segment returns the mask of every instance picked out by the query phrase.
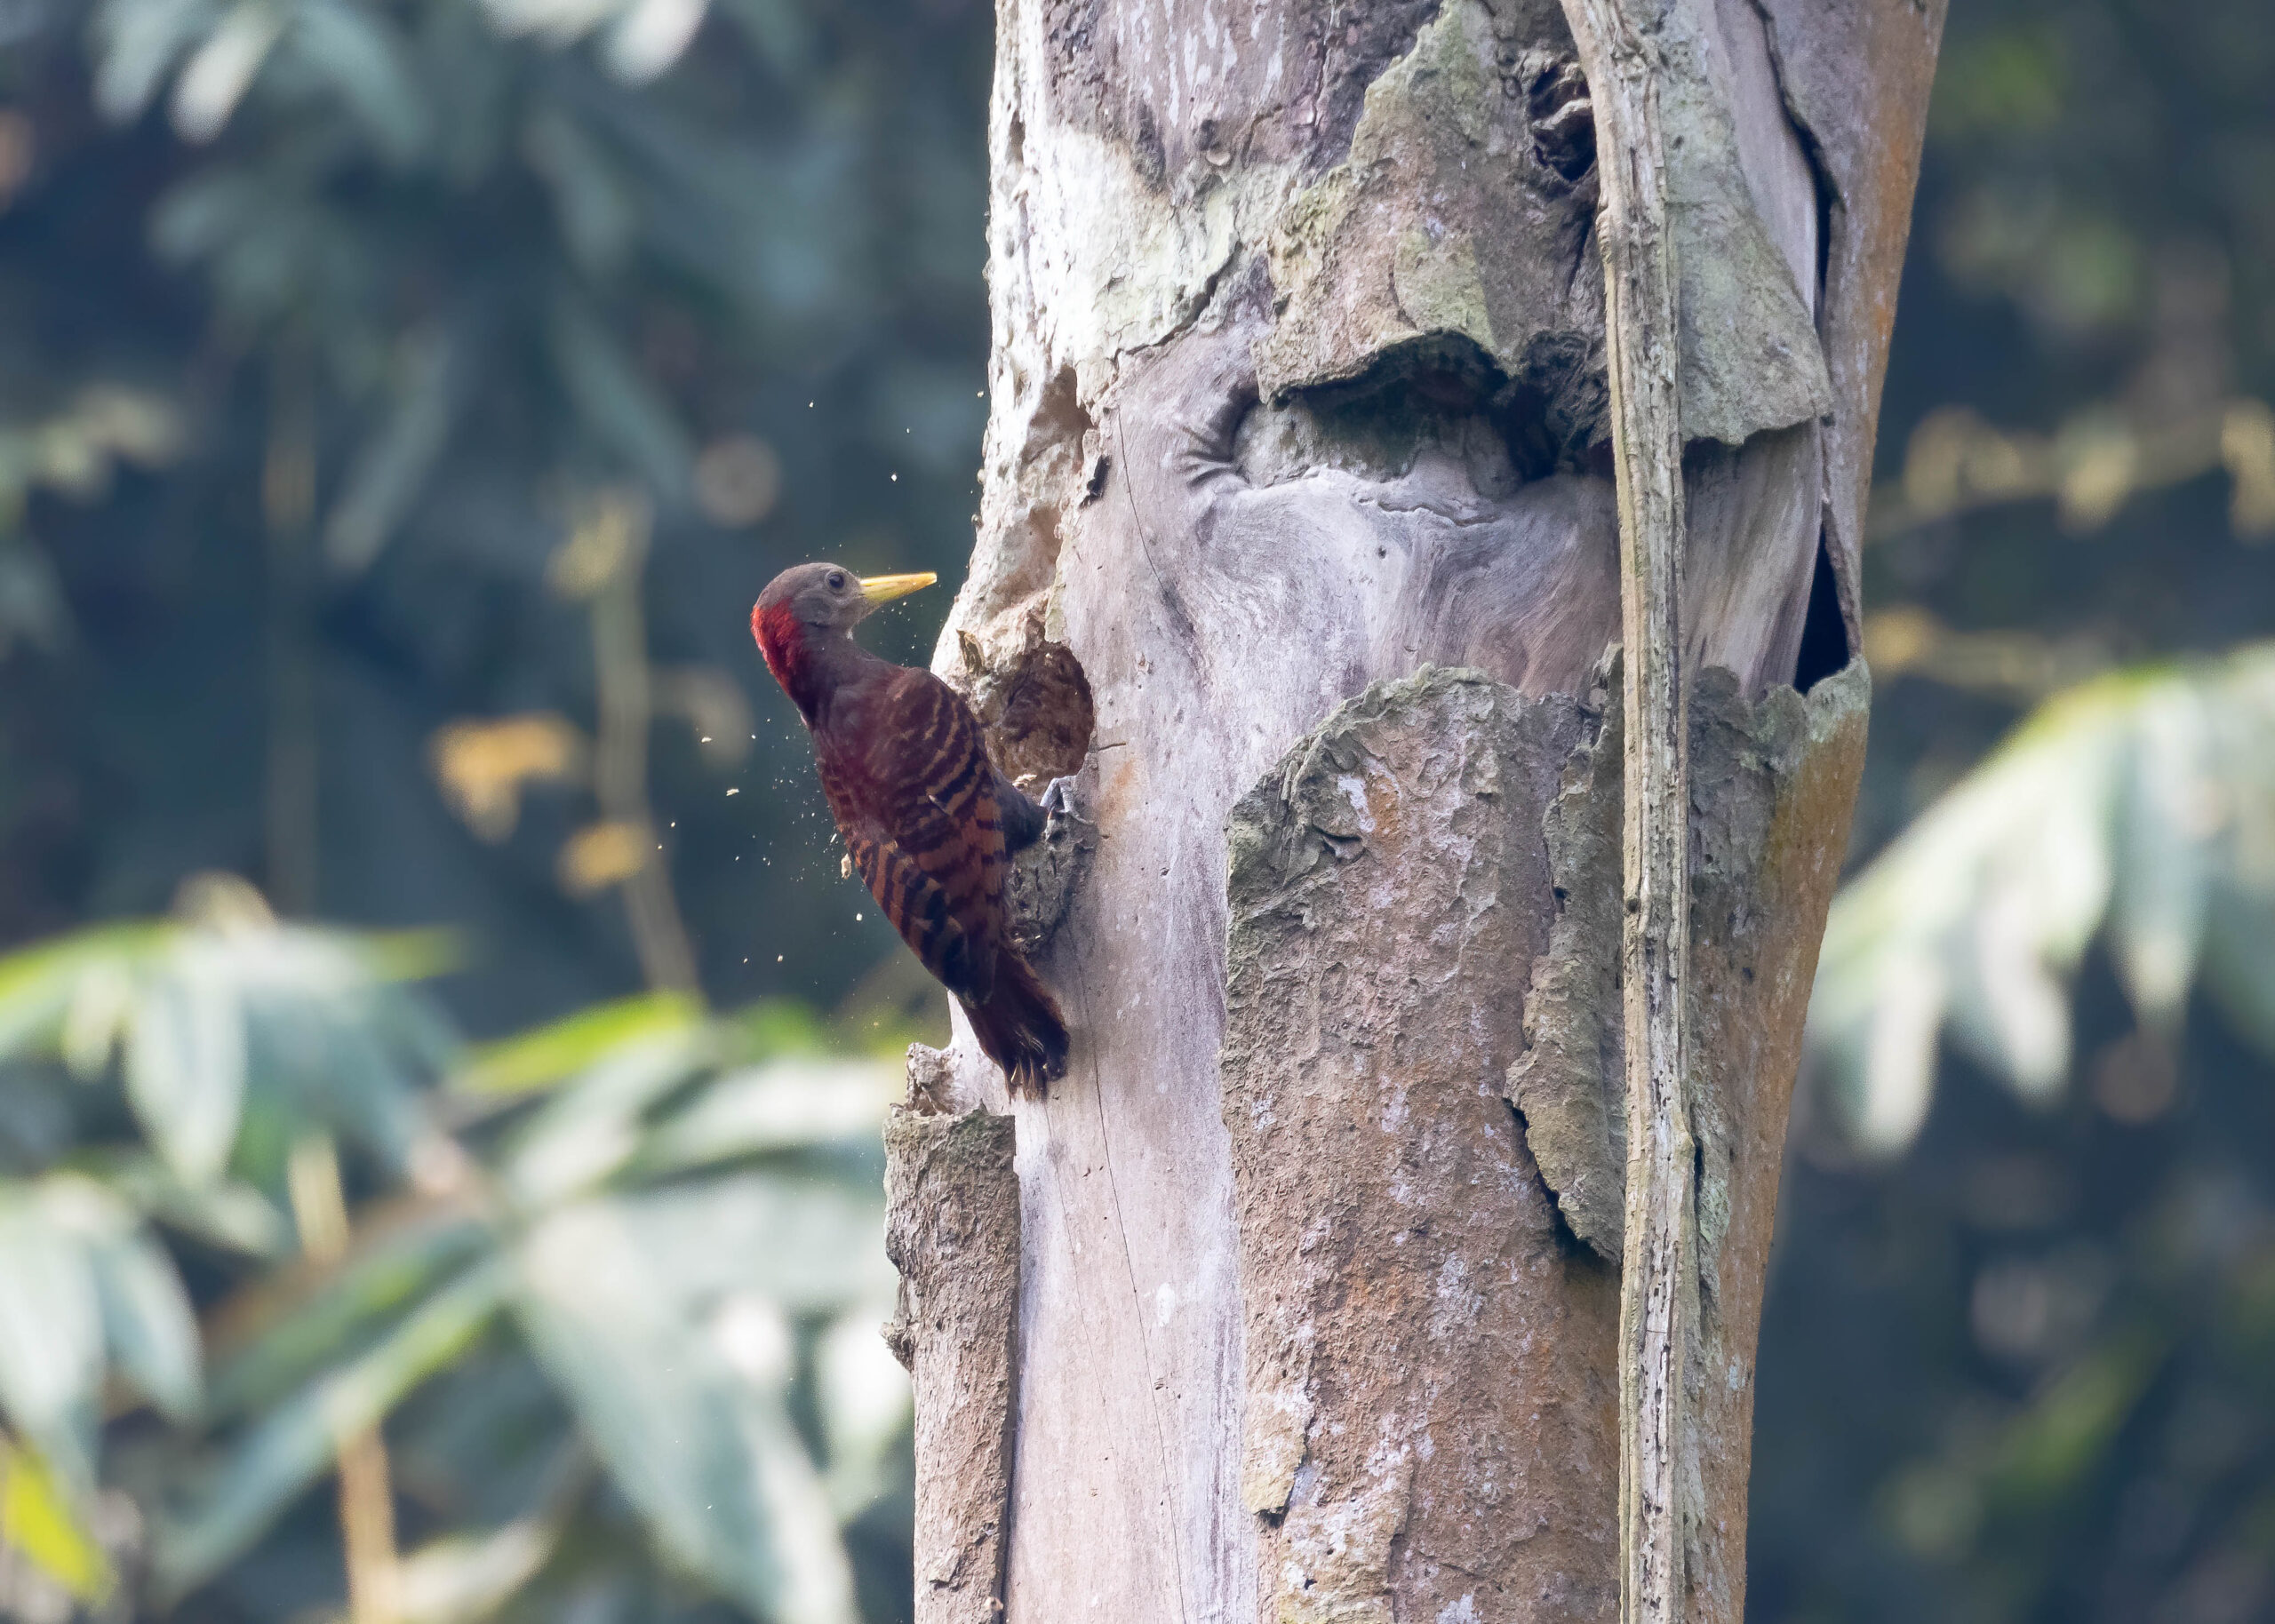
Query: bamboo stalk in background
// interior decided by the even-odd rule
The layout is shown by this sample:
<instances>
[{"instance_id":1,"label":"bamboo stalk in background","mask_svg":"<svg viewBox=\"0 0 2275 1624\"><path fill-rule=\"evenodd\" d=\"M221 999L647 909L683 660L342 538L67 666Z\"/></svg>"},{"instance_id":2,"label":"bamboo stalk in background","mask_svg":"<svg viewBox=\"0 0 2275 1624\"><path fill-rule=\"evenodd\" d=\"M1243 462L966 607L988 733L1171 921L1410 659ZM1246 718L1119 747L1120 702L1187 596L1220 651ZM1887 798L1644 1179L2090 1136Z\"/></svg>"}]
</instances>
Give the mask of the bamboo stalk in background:
<instances>
[{"instance_id":1,"label":"bamboo stalk in background","mask_svg":"<svg viewBox=\"0 0 2275 1624\"><path fill-rule=\"evenodd\" d=\"M374 1424L345 1434L338 1441L339 1515L346 1566L351 1624L393 1624L398 1615L397 1596L400 1569L388 1458L382 1431ZM290 1202L305 1257L318 1267L334 1267L345 1257L351 1236L336 1147L328 1134L315 1134L294 1145L287 1165Z\"/></svg>"}]
</instances>

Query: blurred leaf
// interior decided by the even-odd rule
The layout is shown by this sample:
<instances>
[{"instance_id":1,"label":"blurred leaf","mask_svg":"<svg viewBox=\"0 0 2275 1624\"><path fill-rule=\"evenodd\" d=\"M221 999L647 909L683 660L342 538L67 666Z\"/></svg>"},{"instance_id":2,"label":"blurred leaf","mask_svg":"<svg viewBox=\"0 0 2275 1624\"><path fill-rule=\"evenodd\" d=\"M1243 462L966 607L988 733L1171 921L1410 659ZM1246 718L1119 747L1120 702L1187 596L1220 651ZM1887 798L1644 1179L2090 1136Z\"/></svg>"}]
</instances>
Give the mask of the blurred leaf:
<instances>
[{"instance_id":1,"label":"blurred leaf","mask_svg":"<svg viewBox=\"0 0 2275 1624\"><path fill-rule=\"evenodd\" d=\"M190 56L177 84L173 108L174 127L188 139L202 142L213 139L225 126L284 28L287 19L281 7L263 0L240 0Z\"/></svg>"},{"instance_id":2,"label":"blurred leaf","mask_svg":"<svg viewBox=\"0 0 2275 1624\"><path fill-rule=\"evenodd\" d=\"M2216 661L2110 675L2055 697L2028 720L2004 747L1925 813L1836 899L1826 930L1810 1015L1810 1040L1853 1137L1867 1150L1886 1154L1907 1143L1926 1115L1938 1031L1946 1028L1985 1065L2032 1098L2048 1098L2070 1072L2070 1006L2065 984L2102 929L2141 1022L2168 1029L2199 975L2244 1035L2275 1055L2275 998L2263 967L2275 945L2275 645L2255 644Z\"/></svg>"},{"instance_id":3,"label":"blurred leaf","mask_svg":"<svg viewBox=\"0 0 2275 1624\"><path fill-rule=\"evenodd\" d=\"M539 1356L567 1391L592 1444L667 1556L762 1615L793 1624L840 1624L853 1618L851 1583L831 1507L781 1404L789 1359L769 1370L735 1362L697 1316L698 1304L673 1288L685 1282L661 1278L647 1243L620 1204L594 1201L534 1229L519 1253L517 1311Z\"/></svg>"},{"instance_id":4,"label":"blurred leaf","mask_svg":"<svg viewBox=\"0 0 2275 1624\"><path fill-rule=\"evenodd\" d=\"M96 100L106 115L120 123L135 118L148 107L161 82L184 51L212 20L212 9L205 0L104 0L93 17L97 62Z\"/></svg>"},{"instance_id":5,"label":"blurred leaf","mask_svg":"<svg viewBox=\"0 0 2275 1624\"><path fill-rule=\"evenodd\" d=\"M0 656L5 656L20 640L49 653L60 652L70 645L75 626L61 585L45 553L17 538L0 538Z\"/></svg>"},{"instance_id":6,"label":"blurred leaf","mask_svg":"<svg viewBox=\"0 0 2275 1624\"><path fill-rule=\"evenodd\" d=\"M216 1332L238 1344L217 1366L209 1388L210 1415L224 1420L273 1403L325 1365L344 1357L382 1322L414 1303L478 1253L488 1231L481 1224L455 1215L427 1219L369 1244L312 1291L293 1288L302 1283L289 1278L245 1303L228 1305Z\"/></svg>"},{"instance_id":7,"label":"blurred leaf","mask_svg":"<svg viewBox=\"0 0 2275 1624\"><path fill-rule=\"evenodd\" d=\"M353 954L369 975L382 982L412 982L430 979L462 967L467 960L459 932L446 928L375 932L351 936L325 932L327 937Z\"/></svg>"},{"instance_id":8,"label":"blurred leaf","mask_svg":"<svg viewBox=\"0 0 2275 1624\"><path fill-rule=\"evenodd\" d=\"M502 1270L486 1264L474 1268L433 1295L374 1345L264 1415L226 1451L208 1486L184 1518L160 1524L154 1549L153 1580L162 1596L176 1599L204 1582L251 1547L282 1512L331 1464L339 1441L378 1423L408 1392L461 1356L483 1333L500 1304L505 1281Z\"/></svg>"},{"instance_id":9,"label":"blurred leaf","mask_svg":"<svg viewBox=\"0 0 2275 1624\"><path fill-rule=\"evenodd\" d=\"M90 1490L94 1481L94 1431L103 1364L103 1325L100 1297L81 1237L58 1217L55 1189L0 1184L0 1401L12 1422L77 1489Z\"/></svg>"},{"instance_id":10,"label":"blurred leaf","mask_svg":"<svg viewBox=\"0 0 2275 1624\"><path fill-rule=\"evenodd\" d=\"M281 1063L272 1086L280 1096L294 1100L306 1121L339 1129L345 1136L379 1153L391 1168L403 1168L426 1120L414 1091L422 1080L421 1055L406 1055L390 1041L391 1027L378 1017L384 1000L369 991L357 991L314 1007L281 1000L257 1006L255 1055L268 1055L274 1044L283 1048L273 1057Z\"/></svg>"},{"instance_id":11,"label":"blurred leaf","mask_svg":"<svg viewBox=\"0 0 2275 1624\"><path fill-rule=\"evenodd\" d=\"M201 1355L196 1324L181 1281L166 1253L146 1236L131 1230L92 1242L88 1252L100 1301L104 1336L110 1353L146 1396L172 1420L186 1421L198 1405L201 1380Z\"/></svg>"},{"instance_id":12,"label":"blurred leaf","mask_svg":"<svg viewBox=\"0 0 2275 1624\"><path fill-rule=\"evenodd\" d=\"M135 999L135 980L130 965L108 962L94 965L81 975L73 989L62 1027L60 1047L66 1066L75 1078L86 1082L107 1073L119 1042L130 1024Z\"/></svg>"},{"instance_id":13,"label":"blurred leaf","mask_svg":"<svg viewBox=\"0 0 2275 1624\"><path fill-rule=\"evenodd\" d=\"M380 431L361 447L325 526L324 543L329 563L339 573L353 575L370 568L420 494L448 442L460 404L454 347L447 337L427 332L409 344L401 369L403 375L391 413Z\"/></svg>"},{"instance_id":14,"label":"blurred leaf","mask_svg":"<svg viewBox=\"0 0 2275 1624\"><path fill-rule=\"evenodd\" d=\"M1955 1036L2026 1095L2045 1099L2063 1084L2070 1062L2069 1017L2060 980L2075 969L2107 905L2111 889L2110 808L2120 742L2092 711L2066 714L2058 700L2054 709L2027 725L2004 757L2000 777L1982 783L1980 804L1954 809L1986 842L1957 873L1974 888L1946 947L1958 968L1950 982L1948 1020ZM2025 824L2014 816L2023 806L2034 809ZM1972 786L1963 786L1950 800L1961 803Z\"/></svg>"},{"instance_id":15,"label":"blurred leaf","mask_svg":"<svg viewBox=\"0 0 2275 1624\"><path fill-rule=\"evenodd\" d=\"M243 1016L236 992L217 956L185 943L140 986L127 1045L126 1074L128 1095L155 1147L188 1181L209 1181L221 1173L235 1134L245 1088L246 1055Z\"/></svg>"},{"instance_id":16,"label":"blurred leaf","mask_svg":"<svg viewBox=\"0 0 2275 1624\"><path fill-rule=\"evenodd\" d=\"M562 1019L475 1049L466 1070L453 1079L453 1087L460 1093L519 1095L556 1084L581 1071L619 1045L652 1036L683 1033L701 1021L698 1003L685 994L658 991L593 1006Z\"/></svg>"},{"instance_id":17,"label":"blurred leaf","mask_svg":"<svg viewBox=\"0 0 2275 1624\"><path fill-rule=\"evenodd\" d=\"M82 977L94 972L126 976L163 935L164 927L139 924L90 928L0 957L0 1058L56 1052L62 1023Z\"/></svg>"},{"instance_id":18,"label":"blurred leaf","mask_svg":"<svg viewBox=\"0 0 2275 1624\"><path fill-rule=\"evenodd\" d=\"M362 124L383 155L398 168L411 163L426 143L431 117L416 82L407 50L383 9L347 0L299 0L288 47L295 57L339 92L341 103Z\"/></svg>"},{"instance_id":19,"label":"blurred leaf","mask_svg":"<svg viewBox=\"0 0 2275 1624\"><path fill-rule=\"evenodd\" d=\"M698 1028L680 1033L664 1033L618 1045L555 1094L511 1136L499 1166L499 1181L525 1210L543 1207L607 1179L627 1166L639 1149L643 1118L649 1109L695 1079L712 1057L709 1035Z\"/></svg>"},{"instance_id":20,"label":"blurred leaf","mask_svg":"<svg viewBox=\"0 0 2275 1624\"><path fill-rule=\"evenodd\" d=\"M392 1615L402 1624L467 1624L491 1616L532 1579L557 1548L562 1531L558 1519L523 1518L480 1535L450 1535L431 1541L401 1559L396 1576Z\"/></svg>"},{"instance_id":21,"label":"blurred leaf","mask_svg":"<svg viewBox=\"0 0 2275 1624\"><path fill-rule=\"evenodd\" d=\"M757 1060L785 1054L801 1054L818 1057L843 1053L851 1037L822 1020L810 1004L789 999L760 999L731 1013L724 1023L739 1039L739 1053L747 1059Z\"/></svg>"},{"instance_id":22,"label":"blurred leaf","mask_svg":"<svg viewBox=\"0 0 2275 1624\"><path fill-rule=\"evenodd\" d=\"M90 1170L149 1216L211 1246L257 1258L275 1257L291 1240L289 1223L282 1213L251 1186L227 1181L194 1184L182 1181L171 1166L154 1157L138 1153L124 1157L90 1159Z\"/></svg>"},{"instance_id":23,"label":"blurred leaf","mask_svg":"<svg viewBox=\"0 0 2275 1624\"><path fill-rule=\"evenodd\" d=\"M0 1547L17 1550L73 1597L85 1604L101 1600L115 1582L108 1556L75 1514L68 1491L36 1454L0 1438Z\"/></svg>"},{"instance_id":24,"label":"blurred leaf","mask_svg":"<svg viewBox=\"0 0 2275 1624\"><path fill-rule=\"evenodd\" d=\"M648 866L652 843L645 824L605 820L580 829L563 846L555 867L562 888L571 896L584 897L623 882L642 872Z\"/></svg>"},{"instance_id":25,"label":"blurred leaf","mask_svg":"<svg viewBox=\"0 0 2275 1624\"><path fill-rule=\"evenodd\" d=\"M885 1343L881 1325L889 1310L889 1302L845 1314L831 1323L816 1345L814 1359L818 1408L826 1448L830 1494L842 1519L854 1515L888 1487L889 1469L912 1419L913 1397L909 1376Z\"/></svg>"},{"instance_id":26,"label":"blurred leaf","mask_svg":"<svg viewBox=\"0 0 2275 1624\"><path fill-rule=\"evenodd\" d=\"M886 1110L903 1090L899 1073L887 1062L782 1060L723 1074L706 1085L690 1104L657 1126L646 1138L636 1161L641 1172L663 1174L771 1151L837 1141L874 1139L880 1134Z\"/></svg>"},{"instance_id":27,"label":"blurred leaf","mask_svg":"<svg viewBox=\"0 0 2275 1624\"><path fill-rule=\"evenodd\" d=\"M563 1258L585 1243L602 1249L627 1245L643 1258L644 1287L678 1303L706 1303L738 1294L761 1296L793 1316L831 1315L850 1302L890 1301L898 1279L882 1246L882 1194L866 1182L770 1169L732 1174L618 1196L593 1198L563 1207L531 1231Z\"/></svg>"},{"instance_id":28,"label":"blurred leaf","mask_svg":"<svg viewBox=\"0 0 2275 1624\"><path fill-rule=\"evenodd\" d=\"M394 1601L394 1616L403 1624L467 1624L493 1615L544 1569L560 1546L575 1513L587 1500L598 1473L591 1453L580 1441L570 1435L553 1448L530 1509L480 1533L445 1535L409 1552L400 1562ZM532 1366L526 1356L516 1356L523 1368Z\"/></svg>"},{"instance_id":29,"label":"blurred leaf","mask_svg":"<svg viewBox=\"0 0 2275 1624\"><path fill-rule=\"evenodd\" d=\"M2220 822L2219 788L2203 770L2209 745L2200 693L2175 683L2143 697L2130 743L2134 754L2119 798L2111 923L2117 965L2132 1000L2145 1022L2167 1030L2177 1026L2199 964L2214 865L2207 838Z\"/></svg>"},{"instance_id":30,"label":"blurred leaf","mask_svg":"<svg viewBox=\"0 0 2275 1624\"><path fill-rule=\"evenodd\" d=\"M387 981L433 974L454 961L454 939L442 932L406 932L362 938L303 927L239 923L228 926L137 926L84 932L0 959L0 1059L60 1052L81 1077L99 1075L123 1035L127 1096L149 1140L183 1186L212 1182L226 1166L251 1088L398 1161L422 1130L412 1087L456 1065L458 1039L418 992L387 987ZM239 1222L231 1244L259 1246L261 1221L239 1199L206 1203L209 1219L229 1206Z\"/></svg>"},{"instance_id":31,"label":"blurred leaf","mask_svg":"<svg viewBox=\"0 0 2275 1624\"><path fill-rule=\"evenodd\" d=\"M631 84L643 84L664 73L679 59L702 23L707 9L707 0L632 0L606 36L603 47L603 59L618 78Z\"/></svg>"},{"instance_id":32,"label":"blurred leaf","mask_svg":"<svg viewBox=\"0 0 2275 1624\"><path fill-rule=\"evenodd\" d=\"M573 43L618 10L616 0L484 0L484 7L498 28L507 35L533 34L556 46Z\"/></svg>"}]
</instances>

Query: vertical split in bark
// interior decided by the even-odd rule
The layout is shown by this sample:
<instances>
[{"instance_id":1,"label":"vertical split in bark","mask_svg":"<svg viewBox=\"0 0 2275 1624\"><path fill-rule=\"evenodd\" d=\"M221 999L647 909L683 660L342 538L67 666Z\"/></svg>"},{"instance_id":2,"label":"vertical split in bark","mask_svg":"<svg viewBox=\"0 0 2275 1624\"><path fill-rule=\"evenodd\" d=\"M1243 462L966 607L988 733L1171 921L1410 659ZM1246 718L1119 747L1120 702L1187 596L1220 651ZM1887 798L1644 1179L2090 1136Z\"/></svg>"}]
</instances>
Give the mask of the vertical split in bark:
<instances>
[{"instance_id":1,"label":"vertical split in bark","mask_svg":"<svg viewBox=\"0 0 2275 1624\"><path fill-rule=\"evenodd\" d=\"M1566 10L1591 84L1601 166L1600 241L1604 260L1613 448L1619 513L1625 715L1624 877L1626 915L1623 945L1627 1148L1621 1325L1621 1616L1625 1624L1676 1624L1687 1615L1684 1374L1696 1295L1695 1152L1688 1077L1688 895L1687 726L1680 615L1685 533L1675 241L1669 227L1656 51L1617 0L1566 0Z\"/></svg>"},{"instance_id":2,"label":"vertical split in bark","mask_svg":"<svg viewBox=\"0 0 2275 1624\"><path fill-rule=\"evenodd\" d=\"M900 1303L885 1338L914 1377L915 1409L914 1564L916 1624L996 1624L1002 1618L1011 1479L1020 1227L1013 1119L977 1110L953 1116L899 1105L886 1125L887 1252L902 1274ZM938 1060L930 1051L911 1050L912 1099L924 1100L926 1062Z\"/></svg>"}]
</instances>

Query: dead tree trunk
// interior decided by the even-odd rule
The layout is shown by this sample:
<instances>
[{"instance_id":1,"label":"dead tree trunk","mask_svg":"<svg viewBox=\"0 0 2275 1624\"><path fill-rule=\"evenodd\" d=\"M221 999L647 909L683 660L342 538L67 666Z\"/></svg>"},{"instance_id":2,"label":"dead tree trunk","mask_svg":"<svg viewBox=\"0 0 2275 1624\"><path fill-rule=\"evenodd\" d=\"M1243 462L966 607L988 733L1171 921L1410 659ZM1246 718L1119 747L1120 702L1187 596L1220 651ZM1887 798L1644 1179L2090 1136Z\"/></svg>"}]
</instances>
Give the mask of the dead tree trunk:
<instances>
[{"instance_id":1,"label":"dead tree trunk","mask_svg":"<svg viewBox=\"0 0 2275 1624\"><path fill-rule=\"evenodd\" d=\"M1267 1L1227 10L1185 0L1000 0L992 207L993 397L978 546L937 666L974 697L1007 771L1077 775L1082 817L1022 875L1031 931L1076 1035L1073 1068L1045 1104L1011 1106L968 1041L918 1067L917 1110L1016 1112L1017 1267L985 1247L983 1341L1009 1337L1015 1368L960 1386L953 1266L909 1253L1007 1205L1001 1159L938 1157L898 1174L929 1206L896 1221L921 1404L996 1409L920 1423L921 1620L1311 1622L1610 1620L1621 1590L1618 1307L1624 1167L1620 597L1597 166L1594 108L1559 0ZM1752 1356L1799 1031L1861 759L1866 684L1855 649L1861 506L1942 0L1628 0L1656 78L1678 301L1688 724L1691 1302L1676 1444L1680 1617L1733 1624L1742 1616Z\"/></svg>"}]
</instances>

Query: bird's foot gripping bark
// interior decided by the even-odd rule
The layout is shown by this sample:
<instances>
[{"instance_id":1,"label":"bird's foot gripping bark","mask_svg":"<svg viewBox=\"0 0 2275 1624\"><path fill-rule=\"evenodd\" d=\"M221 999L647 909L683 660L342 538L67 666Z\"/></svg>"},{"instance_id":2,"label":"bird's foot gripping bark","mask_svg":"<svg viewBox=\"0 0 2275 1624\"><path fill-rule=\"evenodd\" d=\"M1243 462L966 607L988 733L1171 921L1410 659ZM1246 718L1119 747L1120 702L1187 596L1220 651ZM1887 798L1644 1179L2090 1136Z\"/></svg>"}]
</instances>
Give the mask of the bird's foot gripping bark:
<instances>
[{"instance_id":1,"label":"bird's foot gripping bark","mask_svg":"<svg viewBox=\"0 0 2275 1624\"><path fill-rule=\"evenodd\" d=\"M1040 803L1047 818L1041 836L1016 855L1004 892L1012 937L1022 953L1034 959L1050 940L1066 914L1071 896L1097 838L1095 825L1078 810L1072 776L1053 778Z\"/></svg>"}]
</instances>

